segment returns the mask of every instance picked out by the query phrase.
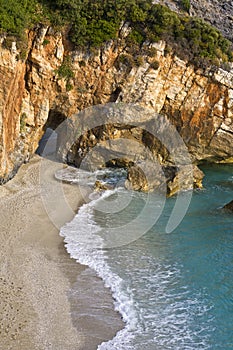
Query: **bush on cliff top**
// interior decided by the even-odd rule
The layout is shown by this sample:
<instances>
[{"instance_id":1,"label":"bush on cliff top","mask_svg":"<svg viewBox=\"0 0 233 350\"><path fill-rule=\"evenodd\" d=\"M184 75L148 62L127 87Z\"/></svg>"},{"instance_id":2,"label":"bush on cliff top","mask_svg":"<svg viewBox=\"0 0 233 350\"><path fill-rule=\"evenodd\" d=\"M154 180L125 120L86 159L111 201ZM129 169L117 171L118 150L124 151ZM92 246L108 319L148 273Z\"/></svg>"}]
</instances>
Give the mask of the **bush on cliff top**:
<instances>
[{"instance_id":1,"label":"bush on cliff top","mask_svg":"<svg viewBox=\"0 0 233 350\"><path fill-rule=\"evenodd\" d=\"M23 35L26 28L30 28L32 26L41 19L42 8L40 4L37 0L17 0L19 1L11 0L0 0L0 33L5 33L19 37Z\"/></svg>"},{"instance_id":2,"label":"bush on cliff top","mask_svg":"<svg viewBox=\"0 0 233 350\"><path fill-rule=\"evenodd\" d=\"M46 20L54 26L66 27L69 28L69 38L76 47L98 47L108 40L117 38L118 32L121 24L124 20L130 23L132 30L128 38L128 45L141 45L143 41L147 40L153 42L163 39L167 41L178 53L194 61L198 58L214 61L219 60L225 62L232 59L231 43L223 37L219 31L200 19L177 14L166 7L158 4L152 4L152 0L48 0L20 0L16 2L13 0L0 0L0 29L3 34L5 32L10 35L21 36L25 29L39 22ZM188 1L180 1L184 4L188 4Z\"/></svg>"}]
</instances>

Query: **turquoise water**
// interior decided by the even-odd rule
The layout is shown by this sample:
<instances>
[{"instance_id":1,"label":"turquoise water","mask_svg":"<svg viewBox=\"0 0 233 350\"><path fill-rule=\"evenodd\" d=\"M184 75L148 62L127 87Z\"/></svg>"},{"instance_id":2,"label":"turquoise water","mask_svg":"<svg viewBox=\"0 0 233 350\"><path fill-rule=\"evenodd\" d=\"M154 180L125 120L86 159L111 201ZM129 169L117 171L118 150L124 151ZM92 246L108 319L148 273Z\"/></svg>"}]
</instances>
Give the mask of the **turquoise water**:
<instances>
[{"instance_id":1,"label":"turquoise water","mask_svg":"<svg viewBox=\"0 0 233 350\"><path fill-rule=\"evenodd\" d=\"M233 199L233 165L228 165L202 167L205 174L204 189L194 191L190 206L181 224L171 233L166 233L166 225L175 202L175 198L168 199L157 223L139 239L126 245L109 249L100 249L100 244L112 226L117 227L122 235L122 223L126 224L135 218L145 205L147 195L129 192L122 189L107 192L103 197L84 205L72 222L66 225L61 232L71 256L93 268L104 280L107 286L111 288L115 301L115 307L122 315L126 323L125 328L117 334L114 339L100 345L98 349L135 349L162 350L171 349L184 350L207 349L222 350L233 349L233 215L223 210L222 206ZM130 204L116 215L100 211L97 204L107 200L110 206L117 195L120 201L130 196ZM154 194L147 213L152 213L152 209L158 207L158 196ZM142 219L147 220L146 213Z\"/></svg>"}]
</instances>

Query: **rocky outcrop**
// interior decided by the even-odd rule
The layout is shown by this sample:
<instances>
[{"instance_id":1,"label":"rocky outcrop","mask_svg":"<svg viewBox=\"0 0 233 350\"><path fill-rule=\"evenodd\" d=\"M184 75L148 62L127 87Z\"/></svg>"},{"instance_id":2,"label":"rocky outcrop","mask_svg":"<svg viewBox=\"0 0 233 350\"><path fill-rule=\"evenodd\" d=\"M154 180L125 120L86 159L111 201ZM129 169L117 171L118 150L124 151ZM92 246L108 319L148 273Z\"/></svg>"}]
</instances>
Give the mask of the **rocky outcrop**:
<instances>
[{"instance_id":1,"label":"rocky outcrop","mask_svg":"<svg viewBox=\"0 0 233 350\"><path fill-rule=\"evenodd\" d=\"M154 171L154 166L142 164L139 165L133 165L128 168L127 179L125 184L127 189L130 189L138 191L148 192L156 190L159 192L165 191L169 197L178 192L182 189L183 191L190 190L197 188L202 188L202 180L204 176L203 172L195 165L191 166L184 166L180 167L172 166L164 166L155 170Z\"/></svg>"},{"instance_id":2,"label":"rocky outcrop","mask_svg":"<svg viewBox=\"0 0 233 350\"><path fill-rule=\"evenodd\" d=\"M152 112L153 116L146 121L147 116L143 114L140 127L121 124L104 126L85 133L72 147L73 154L63 155L71 163L78 163L89 150L99 142L104 142L122 138L130 139L146 146L147 152L152 153L163 166L172 166L166 147L161 147L161 142L155 141L143 128L157 118L157 113L167 115L171 123L176 127L187 146L193 163L197 163L204 160L215 162L233 162L233 71L228 72L221 69L198 70L187 62L179 59L172 52L168 53L164 42L151 45L146 44L138 51L132 53L132 48L125 47L124 37L127 33L127 28L122 26L118 42L109 42L100 50L93 52L72 51L63 35L54 31L48 27L39 27L36 31L28 33L28 51L24 62L18 56L17 45L13 43L11 50L4 47L4 37L0 51L0 72L1 76L0 89L1 102L0 107L0 178L2 182L12 176L18 167L34 153L43 133L47 127L54 129L63 121L80 111L90 106L112 102L129 104L134 103ZM70 68L73 72L72 78L59 73L67 62L64 57L71 56ZM136 161L145 161L143 153L127 149L127 156L131 152L134 157L138 154ZM112 158L122 158L122 155L115 156L114 146L111 146ZM79 126L82 134L81 122Z\"/></svg>"}]
</instances>

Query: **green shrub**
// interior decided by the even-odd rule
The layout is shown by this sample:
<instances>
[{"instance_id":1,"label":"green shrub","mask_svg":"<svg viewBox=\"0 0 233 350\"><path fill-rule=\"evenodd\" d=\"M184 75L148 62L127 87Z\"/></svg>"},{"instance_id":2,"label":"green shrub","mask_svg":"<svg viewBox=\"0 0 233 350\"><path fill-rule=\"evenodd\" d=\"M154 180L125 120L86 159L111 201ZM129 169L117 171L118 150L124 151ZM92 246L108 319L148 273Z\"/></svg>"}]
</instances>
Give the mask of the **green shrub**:
<instances>
[{"instance_id":1,"label":"green shrub","mask_svg":"<svg viewBox=\"0 0 233 350\"><path fill-rule=\"evenodd\" d=\"M190 8L190 0L181 0L181 5L184 10L188 12L189 12Z\"/></svg>"},{"instance_id":2,"label":"green shrub","mask_svg":"<svg viewBox=\"0 0 233 350\"><path fill-rule=\"evenodd\" d=\"M156 61L153 61L150 65L151 68L155 70L157 70L159 67L159 61L155 60Z\"/></svg>"},{"instance_id":3,"label":"green shrub","mask_svg":"<svg viewBox=\"0 0 233 350\"><path fill-rule=\"evenodd\" d=\"M120 63L125 65L129 68L131 69L135 64L135 61L133 57L131 56L133 55L126 54L122 54L118 57L120 58L118 59Z\"/></svg>"},{"instance_id":4,"label":"green shrub","mask_svg":"<svg viewBox=\"0 0 233 350\"><path fill-rule=\"evenodd\" d=\"M72 69L72 67L71 60L69 56L66 56L63 61L60 67L55 71L59 78L63 78L68 81L72 78L74 77L74 73Z\"/></svg>"},{"instance_id":5,"label":"green shrub","mask_svg":"<svg viewBox=\"0 0 233 350\"><path fill-rule=\"evenodd\" d=\"M20 0L16 1L12 0L1 0L0 13L0 31L6 33L10 35L14 35L20 38L24 34L25 28L30 28L35 22L39 22L42 18L41 11L42 13L42 8L37 0L29 0L31 1L24 0Z\"/></svg>"},{"instance_id":6,"label":"green shrub","mask_svg":"<svg viewBox=\"0 0 233 350\"><path fill-rule=\"evenodd\" d=\"M42 44L43 46L47 46L50 42L50 40L46 39L45 38Z\"/></svg>"},{"instance_id":7,"label":"green shrub","mask_svg":"<svg viewBox=\"0 0 233 350\"><path fill-rule=\"evenodd\" d=\"M81 67L85 67L86 66L86 62L84 60L80 60L82 61L79 61L79 66Z\"/></svg>"},{"instance_id":8,"label":"green shrub","mask_svg":"<svg viewBox=\"0 0 233 350\"><path fill-rule=\"evenodd\" d=\"M136 30L132 30L129 35L127 39L127 43L130 44L142 44L145 40L145 36L143 36L143 34Z\"/></svg>"},{"instance_id":9,"label":"green shrub","mask_svg":"<svg viewBox=\"0 0 233 350\"><path fill-rule=\"evenodd\" d=\"M27 116L26 113L22 113L22 115L20 117L20 131L21 133L25 131L26 123Z\"/></svg>"},{"instance_id":10,"label":"green shrub","mask_svg":"<svg viewBox=\"0 0 233 350\"><path fill-rule=\"evenodd\" d=\"M169 55L172 51L172 47L171 46L167 44L164 50L165 57L167 55Z\"/></svg>"},{"instance_id":11,"label":"green shrub","mask_svg":"<svg viewBox=\"0 0 233 350\"><path fill-rule=\"evenodd\" d=\"M66 91L68 92L72 90L73 89L73 85L68 81L66 84Z\"/></svg>"},{"instance_id":12,"label":"green shrub","mask_svg":"<svg viewBox=\"0 0 233 350\"><path fill-rule=\"evenodd\" d=\"M70 81L74 76L74 73L72 69L72 65L71 60L69 56L66 56L63 61L61 65L55 72L58 76L61 79L65 79L66 83L66 91L68 92L72 90L73 88L73 86Z\"/></svg>"},{"instance_id":13,"label":"green shrub","mask_svg":"<svg viewBox=\"0 0 233 350\"><path fill-rule=\"evenodd\" d=\"M152 47L147 50L147 54L149 57L153 57L157 55L157 49L154 47Z\"/></svg>"},{"instance_id":14,"label":"green shrub","mask_svg":"<svg viewBox=\"0 0 233 350\"><path fill-rule=\"evenodd\" d=\"M142 56L137 56L139 57L136 57L134 61L136 66L138 67L143 65L144 64L144 60Z\"/></svg>"},{"instance_id":15,"label":"green shrub","mask_svg":"<svg viewBox=\"0 0 233 350\"><path fill-rule=\"evenodd\" d=\"M22 40L26 28L31 28L38 23L47 23L59 28L65 27L68 37L75 47L97 51L105 42L117 38L120 26L124 22L129 22L131 29L126 42L130 54L137 57L144 41L155 42L165 39L169 46L183 57L195 62L202 58L210 62L217 58L222 62L233 61L231 43L223 37L218 30L200 19L177 14L165 6L158 4L153 4L152 0L46 0L1 0L0 13L0 34L5 33L16 38ZM64 62L58 70L58 75L67 79L72 79L72 70L70 64ZM190 5L190 0L181 0L181 5L185 11L189 11ZM49 43L45 38L44 45ZM23 57L27 57L24 51Z\"/></svg>"},{"instance_id":16,"label":"green shrub","mask_svg":"<svg viewBox=\"0 0 233 350\"><path fill-rule=\"evenodd\" d=\"M22 61L26 60L28 52L28 43L26 37L21 38L23 39L17 41L17 47L19 51L19 57Z\"/></svg>"}]
</instances>

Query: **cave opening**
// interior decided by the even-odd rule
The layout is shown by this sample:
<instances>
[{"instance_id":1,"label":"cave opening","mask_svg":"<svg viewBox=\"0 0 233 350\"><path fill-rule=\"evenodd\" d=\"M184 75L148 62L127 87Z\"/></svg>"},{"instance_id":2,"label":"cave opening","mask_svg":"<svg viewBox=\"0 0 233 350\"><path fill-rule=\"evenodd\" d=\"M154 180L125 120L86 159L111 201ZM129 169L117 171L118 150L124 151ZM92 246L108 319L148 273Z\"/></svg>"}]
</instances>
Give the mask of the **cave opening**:
<instances>
[{"instance_id":1,"label":"cave opening","mask_svg":"<svg viewBox=\"0 0 233 350\"><path fill-rule=\"evenodd\" d=\"M59 111L55 109L51 109L49 112L48 118L44 126L43 127L43 134L39 142L38 149L37 147L36 154L43 156L50 155L56 153L56 151L58 147L58 143L59 135L58 128L67 118L64 114Z\"/></svg>"}]
</instances>

